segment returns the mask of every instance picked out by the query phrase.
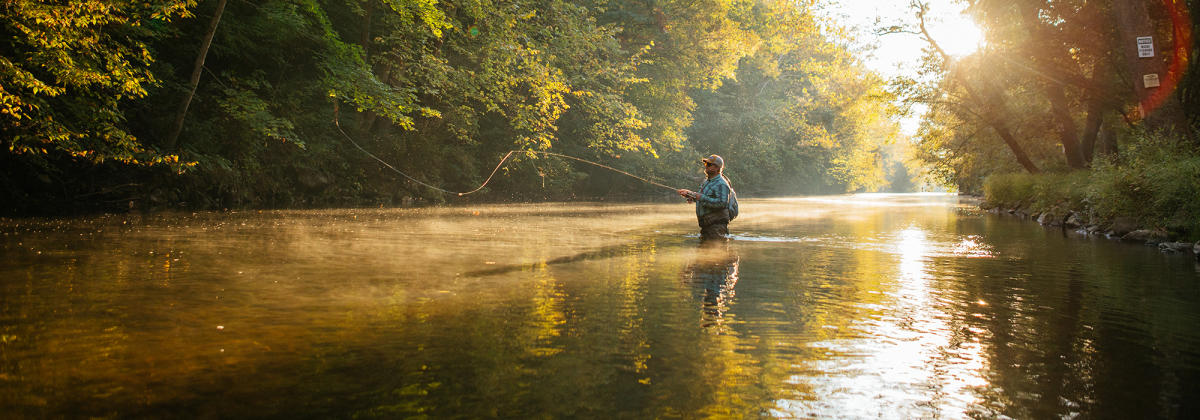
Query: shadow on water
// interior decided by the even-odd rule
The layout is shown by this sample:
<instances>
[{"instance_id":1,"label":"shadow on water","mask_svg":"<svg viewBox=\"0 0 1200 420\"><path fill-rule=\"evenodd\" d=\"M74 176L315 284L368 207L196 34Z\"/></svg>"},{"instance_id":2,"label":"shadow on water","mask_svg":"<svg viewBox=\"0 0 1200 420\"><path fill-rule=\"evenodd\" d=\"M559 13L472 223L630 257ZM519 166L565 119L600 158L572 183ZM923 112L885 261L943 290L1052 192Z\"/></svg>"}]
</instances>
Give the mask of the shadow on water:
<instances>
[{"instance_id":1,"label":"shadow on water","mask_svg":"<svg viewBox=\"0 0 1200 420\"><path fill-rule=\"evenodd\" d=\"M461 274L465 277L484 277L523 271L532 271L541 267L575 263L584 261L601 260L627 256L632 253L639 252L643 243L634 243L602 247L596 250L582 252L567 256L559 257L536 263L496 265L496 267L488 269L469 271Z\"/></svg>"},{"instance_id":2,"label":"shadow on water","mask_svg":"<svg viewBox=\"0 0 1200 420\"><path fill-rule=\"evenodd\" d=\"M485 277L523 271L531 271L543 266L551 266L575 263L584 261L601 260L628 256L633 253L640 252L648 242L644 241L603 247L598 249L581 252L571 255L553 258L542 262L519 264L498 264L493 268L469 271L462 273L463 277ZM660 247L685 247L692 243L698 243L699 260L707 261L713 256L727 256L732 255L736 260L736 254L732 254L728 241L716 241L706 242L698 240L698 235L680 235L676 237L658 237L654 242ZM788 239L766 238L750 238L745 240L785 241Z\"/></svg>"}]
</instances>

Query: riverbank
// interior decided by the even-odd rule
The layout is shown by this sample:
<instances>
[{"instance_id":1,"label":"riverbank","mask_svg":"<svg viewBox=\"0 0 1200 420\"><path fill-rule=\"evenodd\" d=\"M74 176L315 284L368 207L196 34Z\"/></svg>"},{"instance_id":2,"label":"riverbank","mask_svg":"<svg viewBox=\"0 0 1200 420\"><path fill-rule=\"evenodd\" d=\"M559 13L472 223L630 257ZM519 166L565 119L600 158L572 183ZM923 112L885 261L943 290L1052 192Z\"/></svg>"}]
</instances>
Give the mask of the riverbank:
<instances>
[{"instance_id":1,"label":"riverbank","mask_svg":"<svg viewBox=\"0 0 1200 420\"><path fill-rule=\"evenodd\" d=\"M1089 171L1037 174L1006 174L989 177L985 182L981 207L989 212L1010 214L1048 226L1070 229L1083 234L1156 246L1165 253L1189 252L1200 257L1200 227L1200 211L1200 193L1191 191L1200 186L1200 162L1185 160L1183 165L1172 167L1165 165L1152 169L1102 164Z\"/></svg>"},{"instance_id":2,"label":"riverbank","mask_svg":"<svg viewBox=\"0 0 1200 420\"><path fill-rule=\"evenodd\" d=\"M1030 208L1023 203L992 203L985 200L980 203L982 208L993 214L1007 214L1037 222L1041 225L1073 230L1079 233L1091 236L1103 236L1110 239L1132 242L1138 242L1156 246L1162 251L1171 253L1188 252L1195 254L1200 261L1200 242L1190 241L1179 233L1157 228L1138 225L1133 217L1119 217L1112 220L1095 220L1089 217L1087 210L1070 210L1064 211L1060 208L1045 209L1045 210Z\"/></svg>"}]
</instances>

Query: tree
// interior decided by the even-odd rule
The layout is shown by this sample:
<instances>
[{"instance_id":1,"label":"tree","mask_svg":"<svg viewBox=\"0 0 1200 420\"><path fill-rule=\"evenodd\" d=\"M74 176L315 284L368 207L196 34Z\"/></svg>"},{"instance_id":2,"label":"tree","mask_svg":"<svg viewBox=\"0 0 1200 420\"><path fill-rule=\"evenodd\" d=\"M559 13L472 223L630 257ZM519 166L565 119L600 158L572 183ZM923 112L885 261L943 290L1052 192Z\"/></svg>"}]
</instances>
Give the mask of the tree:
<instances>
[{"instance_id":1,"label":"tree","mask_svg":"<svg viewBox=\"0 0 1200 420\"><path fill-rule=\"evenodd\" d=\"M886 185L882 147L895 139L898 130L889 117L894 111L888 103L891 98L879 77L867 72L838 38L826 39L816 34L835 28L820 29L813 15L789 10L760 8L750 11L743 17L763 42L755 54L743 59L735 75L713 91L697 91L694 95L697 101L696 120L687 132L696 149L721 154L731 162L730 171L744 191L779 194L874 191Z\"/></svg>"},{"instance_id":2,"label":"tree","mask_svg":"<svg viewBox=\"0 0 1200 420\"><path fill-rule=\"evenodd\" d=\"M146 97L148 88L160 83L149 68L155 60L150 43L159 33L155 30L178 18L189 17L194 1L73 1L60 4L28 0L12 0L0 9L0 46L5 53L0 58L0 139L10 152L38 156L57 151L94 162L113 160L130 163L174 162L175 157L157 154L126 129L124 103Z\"/></svg>"},{"instance_id":3,"label":"tree","mask_svg":"<svg viewBox=\"0 0 1200 420\"><path fill-rule=\"evenodd\" d=\"M262 1L183 3L178 8L130 3L74 3L70 7L18 1L3 11L14 54L5 54L3 139L22 158L60 150L100 160L165 161L156 150L176 152L190 165L135 170L118 166L102 167L118 176L85 176L90 171L48 161L44 166L81 194L124 205L132 202L200 207L347 205L446 201L444 194L410 182L373 160L373 155L417 179L449 189L474 188L509 150L549 150L598 161L681 186L696 172L696 157L719 150L737 160L748 185L808 188L802 192L873 190L884 180L881 145L894 135L881 79L863 70L834 29L819 27L811 12L815 1L783 2L753 0L650 1L582 0L266 0ZM558 198L615 193L647 193L650 188L567 162L521 154L492 183L492 199ZM33 59L91 71L75 82L46 82L56 68ZM47 16L73 21L65 32L49 26L37 29L60 38L43 46L40 32L20 29L45 24ZM125 61L76 59L106 48ZM114 179L136 186L109 194ZM14 185L13 165L0 185ZM365 154L345 140L347 135L372 155ZM194 13L206 18L166 20ZM200 42L200 50L175 47ZM51 62L66 53L79 57ZM58 192L33 191L49 198Z\"/></svg>"},{"instance_id":4,"label":"tree","mask_svg":"<svg viewBox=\"0 0 1200 420\"><path fill-rule=\"evenodd\" d=\"M1109 23L1111 11L1104 2L1048 2L1040 0L1025 0L1014 2L979 0L972 3L969 10L997 41L993 55L1012 64L1011 68L1024 74L1044 96L1057 138L1068 166L1077 169L1085 167L1091 161L1095 142L1106 115L1121 112L1123 92L1129 91L1118 84L1112 70L1117 59L1114 49L1116 34ZM1084 121L1081 128L1078 120Z\"/></svg>"},{"instance_id":5,"label":"tree","mask_svg":"<svg viewBox=\"0 0 1200 420\"><path fill-rule=\"evenodd\" d=\"M1183 6L1174 1L1162 1L1163 9L1159 14L1168 17L1157 22L1151 19L1149 9L1155 7L1147 2L1135 0L1113 0L1113 12L1120 39L1116 46L1121 52L1133 86L1140 116L1144 116L1147 128L1154 131L1167 129L1178 135L1191 136L1178 96L1174 94L1175 88L1187 66L1191 49L1190 21ZM1141 57L1138 53L1137 38L1150 36L1157 47L1152 57ZM1143 77L1152 73L1160 78L1160 87L1147 86ZM1162 51L1170 51L1170 55L1163 54Z\"/></svg>"},{"instance_id":6,"label":"tree","mask_svg":"<svg viewBox=\"0 0 1200 420\"><path fill-rule=\"evenodd\" d=\"M925 68L927 72L945 74L944 79L936 85L921 87L911 82L901 89L908 90L906 101L945 107L958 115L959 119L966 121L974 120L990 128L1003 141L1019 164L1029 173L1039 173L1039 168L1030 158L1025 149L1012 133L1005 111L1005 99L994 81L985 81L977 82L970 77L971 74L980 74L956 62L938 43L929 32L926 22L929 4L914 0L912 5L916 11L917 27L915 33L920 35L929 46L925 60ZM946 101L951 92L962 92L962 102ZM901 28L888 28L889 32L902 32L907 30Z\"/></svg>"}]
</instances>

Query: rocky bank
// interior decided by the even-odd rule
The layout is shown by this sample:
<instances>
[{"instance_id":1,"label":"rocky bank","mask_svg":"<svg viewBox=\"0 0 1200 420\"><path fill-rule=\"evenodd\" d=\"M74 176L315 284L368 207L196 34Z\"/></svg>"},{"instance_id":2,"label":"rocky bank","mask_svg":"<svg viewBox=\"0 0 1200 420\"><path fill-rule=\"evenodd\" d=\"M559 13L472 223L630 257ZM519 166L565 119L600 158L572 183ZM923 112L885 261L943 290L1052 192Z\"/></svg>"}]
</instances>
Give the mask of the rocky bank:
<instances>
[{"instance_id":1,"label":"rocky bank","mask_svg":"<svg viewBox=\"0 0 1200 420\"><path fill-rule=\"evenodd\" d=\"M1032 209L1024 203L1010 204L993 204L985 202L980 205L984 210L996 214L1010 214L1021 218L1035 221L1041 225L1073 230L1079 233L1091 236L1103 236L1111 239L1145 244L1151 246L1157 246L1163 253L1190 253L1200 262L1200 242L1192 242L1180 241L1183 237L1182 233L1169 231L1165 229L1140 226L1135 219L1128 217L1118 217L1107 221L1090 215L1085 211L1065 209L1057 206L1043 211Z\"/></svg>"}]
</instances>

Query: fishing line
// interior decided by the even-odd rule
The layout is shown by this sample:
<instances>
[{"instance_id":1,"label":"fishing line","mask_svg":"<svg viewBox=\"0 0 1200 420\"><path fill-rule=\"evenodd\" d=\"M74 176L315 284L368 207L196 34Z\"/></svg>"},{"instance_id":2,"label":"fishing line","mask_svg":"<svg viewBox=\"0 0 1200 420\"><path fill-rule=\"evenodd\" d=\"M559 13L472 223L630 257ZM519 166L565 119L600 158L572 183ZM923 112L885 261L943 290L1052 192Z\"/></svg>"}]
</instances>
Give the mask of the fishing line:
<instances>
[{"instance_id":1,"label":"fishing line","mask_svg":"<svg viewBox=\"0 0 1200 420\"><path fill-rule=\"evenodd\" d=\"M334 105L335 117L335 125L340 133L355 147L378 162L407 179L418 184L443 193L465 196L477 192L485 187L499 170L514 153L537 154L547 156L551 156L573 160L616 172L639 180L649 184L675 191L678 189L613 167L577 157L546 151L529 151L511 150L507 152L482 184L473 190L462 192L451 191L421 181L399 170L392 165L366 150L351 138L342 128L340 124L340 115L338 110L337 101Z\"/></svg>"}]
</instances>

